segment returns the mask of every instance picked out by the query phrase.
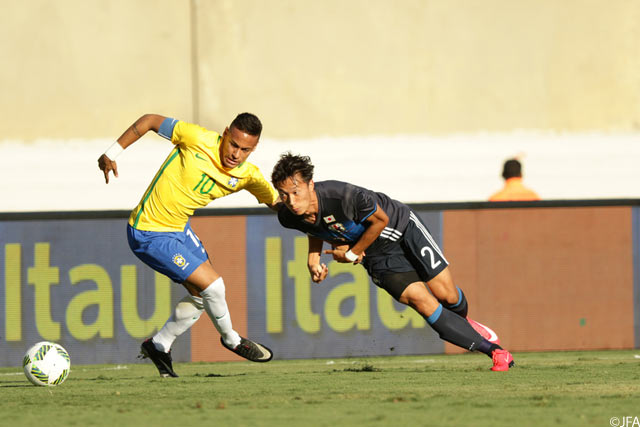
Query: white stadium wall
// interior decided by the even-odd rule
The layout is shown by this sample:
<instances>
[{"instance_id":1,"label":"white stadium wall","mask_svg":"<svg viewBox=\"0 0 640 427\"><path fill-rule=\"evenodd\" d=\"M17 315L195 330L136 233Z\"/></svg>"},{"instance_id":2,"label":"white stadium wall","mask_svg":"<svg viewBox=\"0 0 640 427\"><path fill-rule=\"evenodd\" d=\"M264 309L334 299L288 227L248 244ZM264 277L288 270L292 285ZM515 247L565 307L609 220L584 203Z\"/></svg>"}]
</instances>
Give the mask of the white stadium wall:
<instances>
[{"instance_id":1,"label":"white stadium wall","mask_svg":"<svg viewBox=\"0 0 640 427\"><path fill-rule=\"evenodd\" d=\"M191 1L146 0L128 1L34 0L25 3L2 1L5 23L0 29L0 50L2 54L0 111L5 125L0 140L0 211L128 209L135 205L168 150L165 142L150 135L119 159L121 177L106 187L96 164L97 156L141 114L154 111L221 131L239 111L252 111L260 116L265 126L262 143L253 158L267 176L279 153L288 150L311 155L317 166L317 179L346 179L410 202L484 200L501 186L500 171L504 158L522 155L526 182L545 199L640 198L636 166L640 118L640 3L623 0L567 1L540 0L442 1L433 0L300 2L295 0ZM239 195L215 202L215 206L253 206L251 196Z\"/></svg>"},{"instance_id":2,"label":"white stadium wall","mask_svg":"<svg viewBox=\"0 0 640 427\"><path fill-rule=\"evenodd\" d=\"M640 168L636 165L640 155L638 135L589 133L564 135L535 133L511 134L457 135L442 137L418 136L320 138L305 140L276 140L264 137L250 159L268 176L280 153L289 150L311 156L316 167L315 180L334 179L349 181L385 193L403 202L484 201L502 186L500 174L504 158L523 152L525 182L537 191L543 199L640 198ZM169 142L153 134L134 145L118 158L119 176L105 186L103 174L97 168L97 157L110 143L109 139L86 140L40 140L28 145L0 144L0 152L14 154L0 156L1 193L0 212L132 209L139 201L172 146ZM241 192L214 202L209 207L255 207L257 202L249 193Z\"/></svg>"}]
</instances>

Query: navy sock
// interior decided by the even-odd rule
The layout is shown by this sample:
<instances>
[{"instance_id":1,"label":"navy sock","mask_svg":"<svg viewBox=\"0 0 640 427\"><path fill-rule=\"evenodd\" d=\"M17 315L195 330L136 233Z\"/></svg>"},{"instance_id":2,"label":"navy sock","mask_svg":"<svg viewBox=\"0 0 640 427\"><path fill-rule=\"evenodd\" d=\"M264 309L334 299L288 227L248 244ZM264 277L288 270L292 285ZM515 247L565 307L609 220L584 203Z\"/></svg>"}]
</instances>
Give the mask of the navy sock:
<instances>
[{"instance_id":1,"label":"navy sock","mask_svg":"<svg viewBox=\"0 0 640 427\"><path fill-rule=\"evenodd\" d=\"M434 313L426 319L429 324L439 335L441 339L468 350L473 351L479 351L491 356L491 353L497 346L488 342L477 332L473 328L465 319L453 312L445 308L444 309L441 303Z\"/></svg>"},{"instance_id":2,"label":"navy sock","mask_svg":"<svg viewBox=\"0 0 640 427\"><path fill-rule=\"evenodd\" d=\"M456 303L451 305L443 304L444 307L464 318L468 317L467 316L468 310L468 305L466 297L463 292L459 287L456 287L458 294L458 299Z\"/></svg>"},{"instance_id":3,"label":"navy sock","mask_svg":"<svg viewBox=\"0 0 640 427\"><path fill-rule=\"evenodd\" d=\"M492 357L492 354L494 350L499 349L503 349L499 345L492 343L487 340L483 338L483 341L477 346L476 350L485 354L490 357Z\"/></svg>"}]
</instances>

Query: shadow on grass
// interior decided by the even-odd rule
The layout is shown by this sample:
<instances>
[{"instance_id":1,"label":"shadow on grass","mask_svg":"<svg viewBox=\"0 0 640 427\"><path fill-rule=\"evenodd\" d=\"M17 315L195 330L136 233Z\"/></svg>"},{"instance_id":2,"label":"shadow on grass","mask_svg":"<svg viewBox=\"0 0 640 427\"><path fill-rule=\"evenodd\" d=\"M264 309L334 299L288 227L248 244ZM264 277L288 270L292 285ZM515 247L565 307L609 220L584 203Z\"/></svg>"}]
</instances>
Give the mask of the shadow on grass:
<instances>
[{"instance_id":1,"label":"shadow on grass","mask_svg":"<svg viewBox=\"0 0 640 427\"><path fill-rule=\"evenodd\" d=\"M246 374L247 373L233 374L224 374L226 375L213 373L205 374L197 373L193 375L194 377L209 378L230 377L245 376Z\"/></svg>"},{"instance_id":2,"label":"shadow on grass","mask_svg":"<svg viewBox=\"0 0 640 427\"><path fill-rule=\"evenodd\" d=\"M34 385L28 382L18 381L12 381L10 382L0 382L0 388L2 388L7 387L5 388L14 387L34 387Z\"/></svg>"},{"instance_id":3,"label":"shadow on grass","mask_svg":"<svg viewBox=\"0 0 640 427\"><path fill-rule=\"evenodd\" d=\"M350 368L346 368L342 371L347 372L380 372L383 370L370 364L364 364L359 366Z\"/></svg>"}]
</instances>

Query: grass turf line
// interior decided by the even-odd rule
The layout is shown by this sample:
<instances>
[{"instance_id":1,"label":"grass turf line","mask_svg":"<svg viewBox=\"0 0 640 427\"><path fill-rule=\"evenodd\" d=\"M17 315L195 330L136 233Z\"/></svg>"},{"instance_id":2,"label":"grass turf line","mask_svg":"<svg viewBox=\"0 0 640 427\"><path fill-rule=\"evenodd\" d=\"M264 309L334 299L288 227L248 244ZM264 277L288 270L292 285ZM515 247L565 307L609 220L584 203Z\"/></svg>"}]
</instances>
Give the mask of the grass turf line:
<instances>
[{"instance_id":1,"label":"grass turf line","mask_svg":"<svg viewBox=\"0 0 640 427\"><path fill-rule=\"evenodd\" d=\"M620 351L525 353L515 355L517 366L508 372L490 372L491 360L479 354L410 356L280 361L258 364L248 362L214 363L177 363L175 368L181 377L176 379L160 379L153 364L72 366L72 373L63 385L50 388L32 386L16 368L0 368L0 411L4 425L78 425L111 426L146 425L169 426L197 424L247 426L356 426L416 425L420 426L595 425L606 426L612 417L640 416L640 359L635 357L640 350Z\"/></svg>"}]
</instances>

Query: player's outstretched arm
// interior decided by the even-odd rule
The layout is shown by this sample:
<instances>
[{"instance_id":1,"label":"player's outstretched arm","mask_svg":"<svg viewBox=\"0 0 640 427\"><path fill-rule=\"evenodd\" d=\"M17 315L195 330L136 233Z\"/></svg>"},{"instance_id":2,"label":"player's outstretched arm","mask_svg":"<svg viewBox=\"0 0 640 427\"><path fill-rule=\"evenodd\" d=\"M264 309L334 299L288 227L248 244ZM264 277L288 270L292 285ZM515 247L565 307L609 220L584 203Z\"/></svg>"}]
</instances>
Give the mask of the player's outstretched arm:
<instances>
[{"instance_id":1,"label":"player's outstretched arm","mask_svg":"<svg viewBox=\"0 0 640 427\"><path fill-rule=\"evenodd\" d=\"M115 160L118 155L126 148L135 142L150 130L158 131L162 123L166 117L156 114L145 114L133 123L117 140L108 150L99 157L98 162L99 167L103 172L107 185L109 182L109 172L113 172L114 176L118 178L117 164Z\"/></svg>"},{"instance_id":2,"label":"player's outstretched arm","mask_svg":"<svg viewBox=\"0 0 640 427\"><path fill-rule=\"evenodd\" d=\"M332 254L335 261L343 263L352 263L357 264L361 262L366 249L375 241L390 221L387 215L378 204L376 211L364 221L368 223L367 228L358 241L348 251L343 247L337 247L333 249L324 251L325 254Z\"/></svg>"},{"instance_id":3,"label":"player's outstretched arm","mask_svg":"<svg viewBox=\"0 0 640 427\"><path fill-rule=\"evenodd\" d=\"M319 283L325 279L328 273L328 268L324 263L320 263L320 259L323 242L322 240L314 237L308 236L308 268L312 279L314 283Z\"/></svg>"}]
</instances>

